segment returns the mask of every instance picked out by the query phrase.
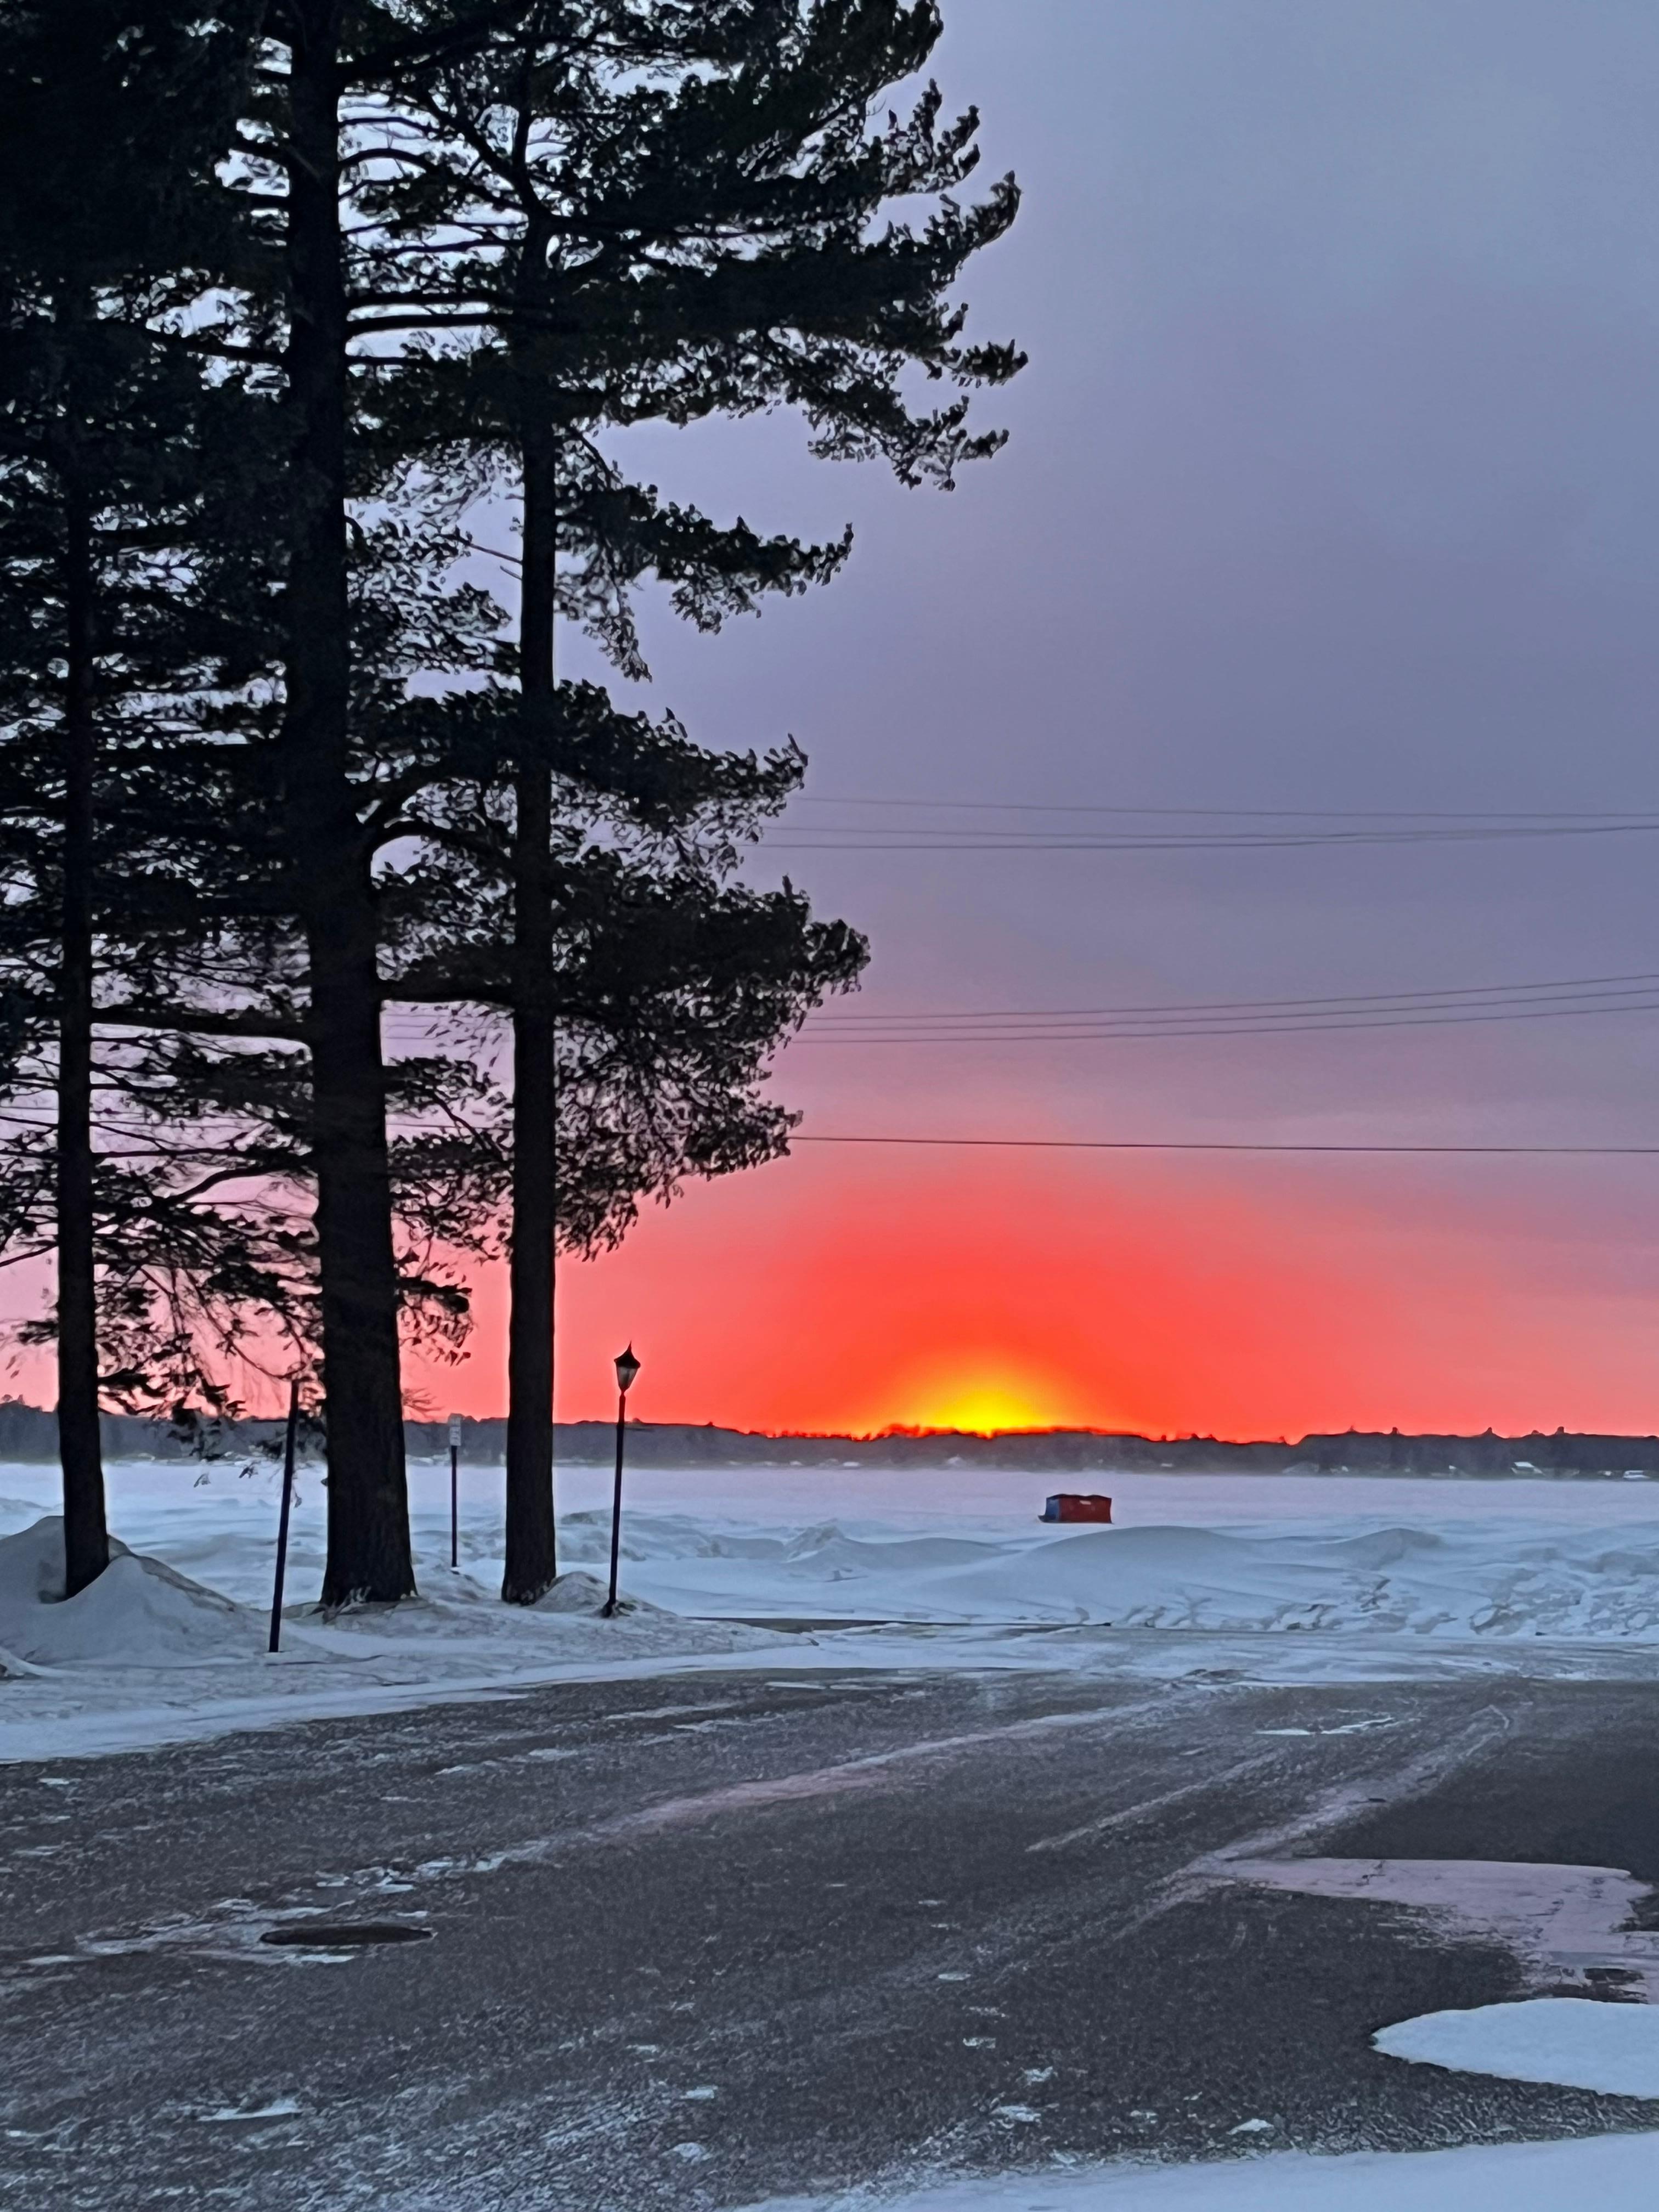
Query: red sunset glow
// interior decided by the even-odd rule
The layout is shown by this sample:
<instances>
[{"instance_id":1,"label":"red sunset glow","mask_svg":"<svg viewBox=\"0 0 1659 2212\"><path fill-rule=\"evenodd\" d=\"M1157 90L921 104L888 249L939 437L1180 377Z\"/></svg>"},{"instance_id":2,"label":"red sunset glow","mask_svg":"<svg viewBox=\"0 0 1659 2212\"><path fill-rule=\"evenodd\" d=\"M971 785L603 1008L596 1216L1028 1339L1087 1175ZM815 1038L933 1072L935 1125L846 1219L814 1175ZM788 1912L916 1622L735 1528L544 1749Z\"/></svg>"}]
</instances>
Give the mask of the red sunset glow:
<instances>
[{"instance_id":1,"label":"red sunset glow","mask_svg":"<svg viewBox=\"0 0 1659 2212\"><path fill-rule=\"evenodd\" d=\"M1659 1366L1636 1284L1608 1285L1595 1250L1565 1239L1547 1213L1524 1214L1488 1164L1452 1182L1416 1164L1260 1163L1241 1167L1042 1155L845 1155L824 1152L690 1192L672 1209L651 1211L621 1253L561 1272L560 1418L604 1418L614 1409L610 1358L630 1338L645 1363L630 1405L637 1419L756 1428L869 1431L896 1424L986 1429L1056 1425L1265 1437L1342 1427L1652 1429L1659 1417ZM478 1329L463 1366L414 1378L434 1407L494 1414L502 1407L501 1284L481 1285Z\"/></svg>"}]
</instances>

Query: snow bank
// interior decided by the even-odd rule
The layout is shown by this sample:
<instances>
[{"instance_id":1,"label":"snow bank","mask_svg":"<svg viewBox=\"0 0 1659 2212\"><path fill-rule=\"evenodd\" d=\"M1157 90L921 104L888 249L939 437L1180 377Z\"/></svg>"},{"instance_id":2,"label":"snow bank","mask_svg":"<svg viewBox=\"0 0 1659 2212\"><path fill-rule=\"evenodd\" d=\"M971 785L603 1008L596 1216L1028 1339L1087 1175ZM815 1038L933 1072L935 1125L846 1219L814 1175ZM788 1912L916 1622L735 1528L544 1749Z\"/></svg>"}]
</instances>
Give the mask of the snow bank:
<instances>
[{"instance_id":1,"label":"snow bank","mask_svg":"<svg viewBox=\"0 0 1659 2212\"><path fill-rule=\"evenodd\" d=\"M772 1535L706 1528L696 1538L685 1516L630 1516L625 1540L632 1587L676 1610L704 1613L968 1624L1085 1624L1201 1633L1357 1632L1485 1640L1531 1637L1659 1643L1659 1521L1624 1528L1518 1528L1500 1522L1279 1532L1165 1524L1088 1528L1034 1539L1030 1528L931 1535L830 1522ZM599 1533L578 1523L566 1533L574 1556L596 1555Z\"/></svg>"},{"instance_id":2,"label":"snow bank","mask_svg":"<svg viewBox=\"0 0 1659 2212\"><path fill-rule=\"evenodd\" d=\"M178 1573L160 1560L136 1556L113 1539L110 1565L93 1584L65 1601L62 1518L48 1516L0 1542L0 1650L33 1666L94 1665L145 1668L198 1664L250 1656L258 1649L258 1624L243 1607Z\"/></svg>"},{"instance_id":3,"label":"snow bank","mask_svg":"<svg viewBox=\"0 0 1659 2212\"><path fill-rule=\"evenodd\" d=\"M543 1613L559 1613L593 1617L600 1615L608 1598L608 1585L581 1571L571 1571L560 1576L553 1587L537 1601L535 1609ZM618 1593L618 1615L626 1618L666 1617L661 1608Z\"/></svg>"},{"instance_id":4,"label":"snow bank","mask_svg":"<svg viewBox=\"0 0 1659 2212\"><path fill-rule=\"evenodd\" d=\"M1659 2008L1646 2004L1596 2002L1571 1997L1546 1997L1425 2014L1382 2030L1372 2039L1376 2047L1389 2056L1448 2069L1631 2097L1659 2100ZM1655 2144L1650 2186L1659 2199L1659 2143Z\"/></svg>"},{"instance_id":5,"label":"snow bank","mask_svg":"<svg viewBox=\"0 0 1659 2212\"><path fill-rule=\"evenodd\" d=\"M905 2193L776 2200L747 2212L1474 2212L1474 2208L1500 2204L1505 2212L1577 2212L1588 2202L1602 2212L1650 2212L1659 2177L1659 2137L1642 2133L1564 2142L1466 2148L1418 2153L1316 2156L1291 2153L1183 2166L1120 2165L1082 2169L1056 2162L1036 2173L952 2179Z\"/></svg>"},{"instance_id":6,"label":"snow bank","mask_svg":"<svg viewBox=\"0 0 1659 2212\"><path fill-rule=\"evenodd\" d=\"M568 1676L591 1679L757 1656L800 1640L732 1622L687 1620L629 1595L613 1619L600 1617L607 1588L586 1573L567 1573L536 1607L504 1606L494 1587L428 1558L418 1563L423 1595L394 1607L361 1607L325 1620L310 1603L285 1607L281 1653L267 1651L268 1614L262 1605L244 1604L112 1539L111 1565L85 1590L64 1601L62 1521L49 1516L0 1540L0 1761L97 1754L338 1714L398 1710L448 1698L495 1696ZM190 1555L211 1563L215 1554L204 1516L196 1520ZM268 1530L259 1548L260 1579L270 1573L275 1547ZM234 1571L238 1546L221 1540Z\"/></svg>"}]
</instances>

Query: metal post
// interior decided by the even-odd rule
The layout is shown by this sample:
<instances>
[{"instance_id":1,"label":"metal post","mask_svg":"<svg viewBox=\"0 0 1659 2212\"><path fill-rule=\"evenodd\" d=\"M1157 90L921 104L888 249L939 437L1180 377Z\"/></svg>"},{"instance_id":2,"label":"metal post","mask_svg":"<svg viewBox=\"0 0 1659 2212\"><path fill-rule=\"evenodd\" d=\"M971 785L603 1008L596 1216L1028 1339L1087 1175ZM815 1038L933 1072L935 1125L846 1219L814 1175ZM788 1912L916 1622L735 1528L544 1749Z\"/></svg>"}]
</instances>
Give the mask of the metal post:
<instances>
[{"instance_id":1,"label":"metal post","mask_svg":"<svg viewBox=\"0 0 1659 2212\"><path fill-rule=\"evenodd\" d=\"M459 1563L459 1528L458 1476L460 1436L460 1416L451 1415L448 1430L451 1482L451 1570L457 1570Z\"/></svg>"},{"instance_id":2,"label":"metal post","mask_svg":"<svg viewBox=\"0 0 1659 2212\"><path fill-rule=\"evenodd\" d=\"M297 1376L292 1380L284 1443L283 1467L275 1580L269 1634L269 1652L279 1652L281 1621L294 1481L299 1402L299 1383Z\"/></svg>"},{"instance_id":3,"label":"metal post","mask_svg":"<svg viewBox=\"0 0 1659 2212\"><path fill-rule=\"evenodd\" d=\"M616 1441L615 1478L610 1568L609 1595L602 1613L606 1618L614 1615L617 1611L620 1519L623 1489L626 1399L624 1391L619 1391Z\"/></svg>"}]
</instances>

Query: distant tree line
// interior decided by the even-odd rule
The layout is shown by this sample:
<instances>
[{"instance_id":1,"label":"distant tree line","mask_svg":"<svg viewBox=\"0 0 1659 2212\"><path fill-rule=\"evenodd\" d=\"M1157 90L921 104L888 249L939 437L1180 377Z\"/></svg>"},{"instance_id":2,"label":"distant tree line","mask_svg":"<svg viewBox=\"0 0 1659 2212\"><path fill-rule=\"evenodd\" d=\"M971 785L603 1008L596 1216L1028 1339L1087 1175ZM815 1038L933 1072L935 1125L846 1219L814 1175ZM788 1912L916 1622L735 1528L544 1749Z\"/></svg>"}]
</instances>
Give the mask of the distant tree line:
<instances>
[{"instance_id":1,"label":"distant tree line","mask_svg":"<svg viewBox=\"0 0 1659 2212\"><path fill-rule=\"evenodd\" d=\"M1659 1437L1557 1431L1516 1436L1346 1432L1286 1440L1231 1442L1206 1437L1153 1437L1089 1431L1019 1431L1000 1435L903 1429L874 1436L738 1431L705 1425L639 1423L633 1429L629 1456L640 1465L672 1469L753 1467L780 1471L826 1468L921 1472L988 1468L1042 1476L1170 1473L1503 1478L1528 1476L1617 1480L1633 1474L1659 1480ZM104 1449L112 1456L194 1462L191 1442L169 1423L149 1417L106 1413L102 1424ZM0 1401L0 1460L45 1462L58 1457L57 1416L15 1400ZM609 1422L560 1423L555 1432L559 1455L568 1464L605 1465L613 1447L614 1430ZM503 1466L510 1437L505 1419L462 1419L459 1459L473 1468ZM279 1422L246 1419L227 1424L215 1441L223 1458L237 1465L281 1435ZM447 1423L410 1419L404 1424L405 1449L411 1458L437 1460L447 1456Z\"/></svg>"},{"instance_id":2,"label":"distant tree line","mask_svg":"<svg viewBox=\"0 0 1659 2212\"><path fill-rule=\"evenodd\" d=\"M802 753L714 749L559 671L560 625L586 633L625 678L646 677L635 605L647 586L703 630L835 576L849 541L814 544L666 500L628 470L629 430L792 409L823 457L884 461L905 484L944 486L1001 440L969 424L969 396L1021 366L1012 347L966 342L957 280L1016 214L1011 179L968 198L978 120L948 118L921 73L941 30L931 0L0 0L0 1246L10 1263L51 1260L56 1297L23 1338L55 1347L69 1589L106 1563L100 1413L234 1425L252 1389L298 1377L327 1442L327 1603L412 1593L401 1357L410 1343L453 1353L469 1328L471 1266L504 1255L510 1274L505 1597L532 1602L556 1574L551 1465L555 1258L616 1243L647 1200L781 1155L794 1119L763 1087L775 1050L867 957L855 930L740 880L740 860L802 782Z\"/></svg>"}]
</instances>

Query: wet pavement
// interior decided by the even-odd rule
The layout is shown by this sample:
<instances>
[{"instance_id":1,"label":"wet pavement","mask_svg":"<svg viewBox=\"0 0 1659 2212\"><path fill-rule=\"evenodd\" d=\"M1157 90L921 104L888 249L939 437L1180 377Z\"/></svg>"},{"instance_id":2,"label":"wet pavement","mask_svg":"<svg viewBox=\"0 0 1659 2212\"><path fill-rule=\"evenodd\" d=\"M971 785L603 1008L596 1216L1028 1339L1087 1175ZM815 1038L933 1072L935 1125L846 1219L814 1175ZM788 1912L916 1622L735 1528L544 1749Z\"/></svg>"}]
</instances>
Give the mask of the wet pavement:
<instances>
[{"instance_id":1,"label":"wet pavement","mask_svg":"<svg viewBox=\"0 0 1659 2212\"><path fill-rule=\"evenodd\" d=\"M726 2208L942 2167L978 2171L1128 2154L1192 2159L1278 2148L1405 2148L1652 2125L1650 2105L1401 2064L1370 2049L1380 2025L1545 1986L1501 1941L1388 1904L1262 1889L1217 1871L1229 1856L1500 1859L1614 1866L1659 1884L1659 1749L1651 1692L1638 1685L1519 1680L1262 1688L1237 1680L1114 1683L1056 1674L792 1674L712 1675L556 1688L96 1760L0 1768L0 2203L33 2208L190 2205L497 2212ZM429 1941L345 1944L366 1923L430 1932Z\"/></svg>"}]
</instances>

